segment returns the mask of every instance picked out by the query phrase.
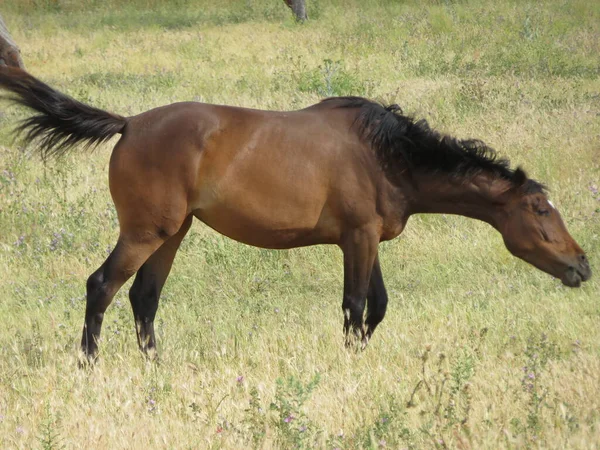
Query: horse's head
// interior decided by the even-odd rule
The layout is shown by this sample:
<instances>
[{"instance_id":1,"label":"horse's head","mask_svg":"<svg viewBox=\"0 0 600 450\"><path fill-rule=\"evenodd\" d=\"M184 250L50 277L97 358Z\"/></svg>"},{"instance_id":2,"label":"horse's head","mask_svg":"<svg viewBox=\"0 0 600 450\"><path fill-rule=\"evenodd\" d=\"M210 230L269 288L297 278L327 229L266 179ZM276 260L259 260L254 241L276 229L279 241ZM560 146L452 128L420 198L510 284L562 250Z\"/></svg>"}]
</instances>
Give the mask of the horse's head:
<instances>
[{"instance_id":1,"label":"horse's head","mask_svg":"<svg viewBox=\"0 0 600 450\"><path fill-rule=\"evenodd\" d=\"M543 271L561 280L564 285L571 287L579 287L582 281L588 280L591 276L591 269L584 252L568 232L559 212L549 200L543 190L538 184L527 179L524 173L518 169L517 176L521 176L522 180L512 192L504 209L504 218L499 228L507 248L512 254L522 259Z\"/></svg>"}]
</instances>

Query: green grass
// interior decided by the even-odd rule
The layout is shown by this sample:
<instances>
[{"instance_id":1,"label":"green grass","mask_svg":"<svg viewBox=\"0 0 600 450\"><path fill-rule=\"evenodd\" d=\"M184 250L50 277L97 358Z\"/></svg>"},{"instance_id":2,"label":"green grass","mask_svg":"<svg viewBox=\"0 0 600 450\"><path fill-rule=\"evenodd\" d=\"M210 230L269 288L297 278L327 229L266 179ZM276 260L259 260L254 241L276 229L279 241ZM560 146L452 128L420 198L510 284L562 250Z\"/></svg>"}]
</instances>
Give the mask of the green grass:
<instances>
[{"instance_id":1,"label":"green grass","mask_svg":"<svg viewBox=\"0 0 600 450\"><path fill-rule=\"evenodd\" d=\"M381 245L380 254L390 302L387 316L365 352L355 353L343 348L341 302L342 272L340 251L332 246L268 252L232 242L197 222L183 243L163 294L156 324L161 364L147 364L138 353L126 285L117 296L106 314L99 364L91 371L77 369L77 354L85 304L85 279L100 265L116 241L119 227L106 182L110 144L90 154L81 152L45 165L12 141L10 129L27 112L1 104L0 123L0 448L337 448L596 448L600 440L600 290L597 276L575 291L509 255L496 232L483 223L452 216L413 216L400 239ZM600 72L600 8L595 2L433 1L309 1L309 21L298 26L280 0L92 2L17 0L2 7L3 15L31 73L80 100L122 114L132 114L175 101L191 100L285 110L307 106L328 95L361 95L401 105L406 112L427 118L434 127L461 137L479 137L547 185L573 236L586 249L596 273L600 264Z\"/></svg>"}]
</instances>

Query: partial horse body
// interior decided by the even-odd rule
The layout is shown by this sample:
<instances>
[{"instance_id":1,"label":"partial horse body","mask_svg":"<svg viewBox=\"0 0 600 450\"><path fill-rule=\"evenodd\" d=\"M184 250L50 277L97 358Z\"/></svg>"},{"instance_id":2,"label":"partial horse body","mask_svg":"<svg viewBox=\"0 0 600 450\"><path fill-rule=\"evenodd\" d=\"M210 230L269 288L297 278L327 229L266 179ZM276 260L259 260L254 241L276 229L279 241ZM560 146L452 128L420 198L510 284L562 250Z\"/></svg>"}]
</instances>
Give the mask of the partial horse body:
<instances>
[{"instance_id":1,"label":"partial horse body","mask_svg":"<svg viewBox=\"0 0 600 450\"><path fill-rule=\"evenodd\" d=\"M156 347L153 325L160 295L180 244L195 217L222 234L243 243L264 248L281 249L320 244L338 244L344 255L344 281L343 294L344 330L348 343L357 338L365 345L386 313L387 297L378 258L378 243L398 237L410 216L419 213L445 213L462 215L486 221L501 233L509 251L574 288L591 277L591 269L582 249L570 236L557 210L549 202L542 185L528 178L521 169L510 169L507 161L496 158L494 151L477 140L460 140L432 131L424 120L417 121L403 115L397 106L386 107L358 97L332 98L297 112L275 112L197 103L176 103L126 118L85 105L55 90L20 69L0 68L0 87L8 91L10 99L38 112L19 126L26 142L36 141L43 158L64 153L78 143L95 145L117 134L122 134L111 155L109 170L110 189L119 218L120 234L114 251L87 282L87 300L81 350L90 358L95 357L104 313L118 289L137 272L130 294L140 349L146 353Z\"/></svg>"}]
</instances>

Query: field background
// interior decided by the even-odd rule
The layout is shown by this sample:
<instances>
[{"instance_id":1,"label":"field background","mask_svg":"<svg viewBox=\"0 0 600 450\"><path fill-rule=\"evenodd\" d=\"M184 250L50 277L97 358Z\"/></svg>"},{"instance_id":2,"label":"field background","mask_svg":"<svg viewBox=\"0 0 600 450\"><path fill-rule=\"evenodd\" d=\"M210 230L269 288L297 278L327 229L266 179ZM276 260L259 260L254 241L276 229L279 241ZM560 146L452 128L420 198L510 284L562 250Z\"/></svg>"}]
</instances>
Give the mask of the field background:
<instances>
[{"instance_id":1,"label":"field background","mask_svg":"<svg viewBox=\"0 0 600 450\"><path fill-rule=\"evenodd\" d=\"M0 448L92 448L96 449L205 448L457 448L600 448L600 293L598 275L575 291L509 255L495 230L477 221L451 216L414 216L400 239L381 245L380 256L390 299L388 314L364 353L343 348L341 302L342 276L341 251L331 246L272 252L237 244L196 223L183 244L164 292L156 323L160 364L147 363L138 352L126 284L105 315L99 364L92 370L78 370L77 355L85 304L85 279L101 264L116 241L118 225L106 182L111 143L92 153L76 152L60 161L43 164L12 140L10 130L25 111L0 103ZM418 1L308 0L310 21L296 25L281 0L145 1L3 0L0 9L31 74L83 101L127 116L175 101L193 100L279 110L302 108L330 95L360 95L402 105L403 111L427 118L433 127L461 137L479 137L547 185L573 236L587 252L596 276L600 266L600 3L589 1Z\"/></svg>"}]
</instances>

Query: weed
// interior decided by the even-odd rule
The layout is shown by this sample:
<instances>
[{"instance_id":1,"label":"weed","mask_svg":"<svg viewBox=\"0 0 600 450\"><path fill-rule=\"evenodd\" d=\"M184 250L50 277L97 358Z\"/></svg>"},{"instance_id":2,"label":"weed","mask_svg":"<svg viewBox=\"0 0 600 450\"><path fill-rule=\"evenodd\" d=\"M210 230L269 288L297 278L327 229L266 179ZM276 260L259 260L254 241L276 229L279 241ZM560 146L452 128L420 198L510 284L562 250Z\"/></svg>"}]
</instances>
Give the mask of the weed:
<instances>
[{"instance_id":1,"label":"weed","mask_svg":"<svg viewBox=\"0 0 600 450\"><path fill-rule=\"evenodd\" d=\"M542 428L543 416L544 409L549 407L548 402L548 398L549 391L544 382L544 378L548 362L557 357L558 353L557 345L549 340L546 334L543 334L539 337L529 337L524 353L525 359L525 364L522 369L521 387L527 398L527 407L528 411L525 423L525 431L530 442L539 442Z\"/></svg>"},{"instance_id":2,"label":"weed","mask_svg":"<svg viewBox=\"0 0 600 450\"><path fill-rule=\"evenodd\" d=\"M44 366L46 362L46 357L44 349L44 344L39 325L36 320L31 326L30 334L29 332L26 337L22 337L19 333L17 336L17 342L20 342L20 352L25 355L25 360L28 366L32 368L40 368Z\"/></svg>"},{"instance_id":3,"label":"weed","mask_svg":"<svg viewBox=\"0 0 600 450\"><path fill-rule=\"evenodd\" d=\"M450 365L449 371L446 355L442 353L438 353L433 371L429 368L432 348L429 344L421 355L421 376L413 389L407 404L408 409L419 407L423 421L419 431L430 439L434 447L447 448L451 439L470 440L469 421L472 406L472 390L470 382L475 373L475 366L478 359L477 353L469 347L462 347ZM419 393L423 394L419 402ZM485 332L480 333L484 336Z\"/></svg>"},{"instance_id":4,"label":"weed","mask_svg":"<svg viewBox=\"0 0 600 450\"><path fill-rule=\"evenodd\" d=\"M341 61L334 61L330 59L324 59L322 63L318 68L298 74L298 89L302 92L311 92L316 93L322 97L357 95L367 95L366 91L367 89L365 84L360 82L354 75L344 69Z\"/></svg>"},{"instance_id":5,"label":"weed","mask_svg":"<svg viewBox=\"0 0 600 450\"><path fill-rule=\"evenodd\" d=\"M395 397L391 397L381 408L379 414L371 425L366 427L362 433L362 442L356 442L360 447L372 449L379 448L416 448L416 435L415 431L411 429L407 422L407 413L405 408L397 401Z\"/></svg>"},{"instance_id":6,"label":"weed","mask_svg":"<svg viewBox=\"0 0 600 450\"><path fill-rule=\"evenodd\" d=\"M532 41L538 38L539 33L537 29L532 23L532 21L531 16L527 15L523 23L523 28L521 34L525 39Z\"/></svg>"},{"instance_id":7,"label":"weed","mask_svg":"<svg viewBox=\"0 0 600 450\"><path fill-rule=\"evenodd\" d=\"M320 375L317 373L312 379L305 384L294 376L287 377L288 380L278 379L276 392L274 400L270 405L270 409L276 412L276 414L273 425L278 431L281 445L287 448L308 448L312 447L310 439L314 437L319 431L316 424L312 423L303 410L303 405L309 398L320 382Z\"/></svg>"},{"instance_id":8,"label":"weed","mask_svg":"<svg viewBox=\"0 0 600 450\"><path fill-rule=\"evenodd\" d=\"M255 387L250 390L250 399L248 408L244 411L246 412L244 421L248 426L251 437L253 448L260 448L266 434L267 428L267 421L266 412L262 404L258 390Z\"/></svg>"},{"instance_id":9,"label":"weed","mask_svg":"<svg viewBox=\"0 0 600 450\"><path fill-rule=\"evenodd\" d=\"M354 74L346 70L342 60L324 59L320 65L312 69L309 68L302 57L298 56L289 56L286 58L292 70L280 71L276 73L273 79L273 85L276 90L284 90L289 83L294 84L300 92L317 94L319 97L348 96L354 95L359 96L367 96L372 89L372 83L364 82L360 81Z\"/></svg>"},{"instance_id":10,"label":"weed","mask_svg":"<svg viewBox=\"0 0 600 450\"><path fill-rule=\"evenodd\" d=\"M61 421L59 416L54 414L51 410L48 402L46 402L44 408L44 417L41 425L39 441L40 445L43 450L61 450L67 447L62 443L61 430Z\"/></svg>"}]
</instances>

